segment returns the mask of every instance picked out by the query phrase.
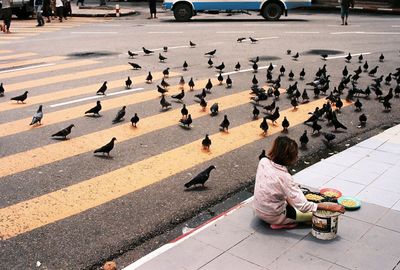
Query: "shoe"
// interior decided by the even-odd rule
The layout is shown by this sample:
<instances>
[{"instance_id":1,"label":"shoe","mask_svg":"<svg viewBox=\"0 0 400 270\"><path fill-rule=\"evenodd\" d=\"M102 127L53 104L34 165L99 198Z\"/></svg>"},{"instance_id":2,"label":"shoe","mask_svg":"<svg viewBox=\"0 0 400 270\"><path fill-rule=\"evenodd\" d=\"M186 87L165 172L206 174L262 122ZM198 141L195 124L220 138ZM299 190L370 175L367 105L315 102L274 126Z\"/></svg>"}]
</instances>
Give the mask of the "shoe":
<instances>
[{"instance_id":1,"label":"shoe","mask_svg":"<svg viewBox=\"0 0 400 270\"><path fill-rule=\"evenodd\" d=\"M293 223L289 224L272 224L271 223L270 228L274 230L281 229L292 229L296 227L297 227L297 223Z\"/></svg>"},{"instance_id":2,"label":"shoe","mask_svg":"<svg viewBox=\"0 0 400 270\"><path fill-rule=\"evenodd\" d=\"M347 21L346 23L345 21L345 25L348 25Z\"/></svg>"}]
</instances>

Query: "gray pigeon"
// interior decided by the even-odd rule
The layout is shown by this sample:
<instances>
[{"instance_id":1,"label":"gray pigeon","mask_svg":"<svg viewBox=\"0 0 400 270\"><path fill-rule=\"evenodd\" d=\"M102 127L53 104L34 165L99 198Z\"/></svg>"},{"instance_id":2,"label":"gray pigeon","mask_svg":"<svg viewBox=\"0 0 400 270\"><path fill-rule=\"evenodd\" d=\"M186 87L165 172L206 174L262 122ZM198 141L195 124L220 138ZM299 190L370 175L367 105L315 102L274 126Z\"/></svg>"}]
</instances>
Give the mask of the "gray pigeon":
<instances>
[{"instance_id":1,"label":"gray pigeon","mask_svg":"<svg viewBox=\"0 0 400 270\"><path fill-rule=\"evenodd\" d=\"M72 124L67 127L56 133L51 135L51 137L64 137L64 139L68 139L65 137L70 134L72 129L73 126L74 128L74 124Z\"/></svg>"},{"instance_id":2,"label":"gray pigeon","mask_svg":"<svg viewBox=\"0 0 400 270\"><path fill-rule=\"evenodd\" d=\"M43 117L42 106L43 105L40 105L37 111L34 115L30 124L30 125L34 125L38 123L40 124L38 125L41 125L41 121Z\"/></svg>"},{"instance_id":3,"label":"gray pigeon","mask_svg":"<svg viewBox=\"0 0 400 270\"><path fill-rule=\"evenodd\" d=\"M3 83L1 83L0 86L0 97L3 97L4 95L5 89L4 91Z\"/></svg>"},{"instance_id":4,"label":"gray pigeon","mask_svg":"<svg viewBox=\"0 0 400 270\"><path fill-rule=\"evenodd\" d=\"M119 110L116 116L113 120L112 123L117 123L121 121L125 115L126 111L125 112L126 106L123 106L121 110Z\"/></svg>"}]
</instances>

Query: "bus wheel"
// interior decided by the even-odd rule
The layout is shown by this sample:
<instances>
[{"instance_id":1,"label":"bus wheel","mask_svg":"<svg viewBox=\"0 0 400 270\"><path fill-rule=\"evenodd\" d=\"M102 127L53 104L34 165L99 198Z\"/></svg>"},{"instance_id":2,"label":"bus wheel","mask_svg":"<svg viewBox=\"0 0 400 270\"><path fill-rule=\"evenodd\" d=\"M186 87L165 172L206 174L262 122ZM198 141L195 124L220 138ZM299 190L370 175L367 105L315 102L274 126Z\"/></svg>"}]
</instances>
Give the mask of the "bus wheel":
<instances>
[{"instance_id":1,"label":"bus wheel","mask_svg":"<svg viewBox=\"0 0 400 270\"><path fill-rule=\"evenodd\" d=\"M186 3L178 3L174 6L173 10L174 16L177 21L182 22L186 22L190 20L192 16L193 12L193 11L190 5Z\"/></svg>"},{"instance_id":2,"label":"bus wheel","mask_svg":"<svg viewBox=\"0 0 400 270\"><path fill-rule=\"evenodd\" d=\"M267 20L274 21L279 20L282 14L282 10L281 6L277 3L268 3L262 10L261 15Z\"/></svg>"}]
</instances>

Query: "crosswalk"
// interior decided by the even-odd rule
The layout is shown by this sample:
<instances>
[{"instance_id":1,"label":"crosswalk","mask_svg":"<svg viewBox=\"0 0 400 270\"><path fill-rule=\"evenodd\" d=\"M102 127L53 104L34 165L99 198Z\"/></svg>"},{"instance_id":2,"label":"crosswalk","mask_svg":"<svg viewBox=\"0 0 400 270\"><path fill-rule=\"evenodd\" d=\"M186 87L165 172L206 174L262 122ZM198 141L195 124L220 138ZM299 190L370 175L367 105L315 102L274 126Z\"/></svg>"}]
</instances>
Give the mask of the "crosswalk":
<instances>
[{"instance_id":1,"label":"crosswalk","mask_svg":"<svg viewBox=\"0 0 400 270\"><path fill-rule=\"evenodd\" d=\"M146 84L147 71L133 71L128 64L106 64L100 59L92 60L68 59L64 56L51 56L42 58L31 52L15 54L10 50L0 50L1 69L13 67L6 72L0 72L0 82L4 83L6 96L0 99L0 140L12 141L11 138L26 137L28 141L21 143L21 149L10 150L6 154L0 153L0 187L4 181L10 185L11 180L27 173L35 173L38 168L48 167L50 171L53 165L73 159L82 160L82 166L88 161L86 155L114 137L118 138L116 148L122 144L134 142L135 139L176 127L180 118L181 103L173 103L173 108L167 111L151 110L141 118L137 128L131 126L128 114L124 122L115 125L91 124L97 121L84 116L84 112L95 104L95 100L101 100L103 108L101 114L106 118L112 117L118 109L124 105L130 108L130 115L135 109L146 111L148 107L159 107L160 94L155 90L155 86L163 77L162 70L153 71L154 84ZM202 127L210 136L213 143L209 152L202 150L200 137L196 135L190 141L175 148L160 152L150 157L144 157L130 164L122 163L100 175L95 175L74 183L69 183L68 179L61 179L60 187L53 190L29 192L20 186L21 197L9 204L6 196L1 200L0 219L0 239L7 240L79 214L141 189L198 165L205 163L252 143L265 139L259 126L261 120L255 121L250 116L241 123L232 127L227 134L208 127ZM207 97L209 106L217 101L220 107L220 114L245 106L252 108L248 87L228 89L218 85L217 79L213 77L214 93ZM281 118L286 115L292 126L300 125L315 107L321 107L325 100L317 99L307 104L301 105L295 112L289 105L281 110ZM78 135L71 134L70 139L63 141L50 140L50 134L72 123L81 123L75 128L86 130ZM211 116L192 100L187 102L187 107L194 122ZM181 91L178 81L179 77L185 74L180 70L171 70L168 80L175 82L169 87L168 97ZM29 127L32 113L40 104L44 104L43 126ZM25 104L17 104L8 100L12 96L29 89L30 94ZM185 87L188 97L201 91L209 78L197 78L192 92ZM99 78L110 77L107 90L110 95L98 96L94 95L102 82ZM135 91L125 90L124 82L128 73L134 83ZM270 125L268 136L278 133L282 128L278 125ZM81 85L77 87L63 87L66 82ZM21 69L28 65L45 65L27 69ZM50 180L54 175L49 173L41 176ZM56 70L55 75L45 75ZM36 142L34 138L41 138L41 142ZM120 91L121 95L111 95ZM8 115L13 120L5 120ZM76 72L77 67L84 69ZM83 168L76 168L77 172ZM29 146L30 142L35 146Z\"/></svg>"}]
</instances>

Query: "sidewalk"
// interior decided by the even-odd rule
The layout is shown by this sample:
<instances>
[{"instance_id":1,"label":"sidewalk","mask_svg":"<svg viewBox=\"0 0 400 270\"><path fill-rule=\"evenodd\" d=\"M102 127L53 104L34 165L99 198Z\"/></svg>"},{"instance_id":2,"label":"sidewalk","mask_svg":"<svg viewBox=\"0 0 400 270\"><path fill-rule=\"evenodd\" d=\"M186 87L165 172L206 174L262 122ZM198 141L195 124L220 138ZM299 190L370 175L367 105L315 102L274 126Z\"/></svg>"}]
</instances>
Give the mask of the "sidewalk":
<instances>
[{"instance_id":1,"label":"sidewalk","mask_svg":"<svg viewBox=\"0 0 400 270\"><path fill-rule=\"evenodd\" d=\"M119 12L120 16L128 16L137 14L137 11L135 7L139 5L142 6L142 3L128 2L106 1L106 6L99 6L100 0L85 0L84 3L85 5L82 7L79 3L79 8L76 4L78 0L74 0L71 4L72 14L73 17L116 17L116 5L119 5L120 9Z\"/></svg>"},{"instance_id":2,"label":"sidewalk","mask_svg":"<svg viewBox=\"0 0 400 270\"><path fill-rule=\"evenodd\" d=\"M254 216L251 204L252 198L243 202L227 212L206 223L144 257L124 269L128 270L199 269L205 270L224 269L266 270L281 269L321 269L340 270L344 269L381 270L391 269L400 270L400 124L343 151L319 162L301 171L294 176L299 184L316 189L323 187L338 188L344 195L355 196L363 201L362 208L353 212L347 211L339 220L337 237L331 241L318 240L312 236L310 227L300 227L290 230L272 230L264 223Z\"/></svg>"}]
</instances>

